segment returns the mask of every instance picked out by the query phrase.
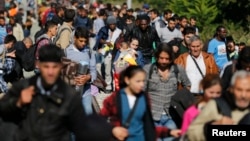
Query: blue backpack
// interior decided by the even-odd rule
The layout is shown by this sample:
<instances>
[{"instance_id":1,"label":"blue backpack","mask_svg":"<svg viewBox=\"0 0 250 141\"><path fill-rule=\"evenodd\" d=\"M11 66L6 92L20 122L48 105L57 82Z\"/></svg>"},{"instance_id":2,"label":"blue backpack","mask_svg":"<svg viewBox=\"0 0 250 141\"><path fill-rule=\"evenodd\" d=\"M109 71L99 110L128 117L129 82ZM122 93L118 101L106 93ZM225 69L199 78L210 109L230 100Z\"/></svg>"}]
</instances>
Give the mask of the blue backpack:
<instances>
[{"instance_id":1,"label":"blue backpack","mask_svg":"<svg viewBox=\"0 0 250 141\"><path fill-rule=\"evenodd\" d=\"M51 11L50 11L47 16L46 19L46 21L48 21L52 20L53 16L54 18L55 13Z\"/></svg>"}]
</instances>

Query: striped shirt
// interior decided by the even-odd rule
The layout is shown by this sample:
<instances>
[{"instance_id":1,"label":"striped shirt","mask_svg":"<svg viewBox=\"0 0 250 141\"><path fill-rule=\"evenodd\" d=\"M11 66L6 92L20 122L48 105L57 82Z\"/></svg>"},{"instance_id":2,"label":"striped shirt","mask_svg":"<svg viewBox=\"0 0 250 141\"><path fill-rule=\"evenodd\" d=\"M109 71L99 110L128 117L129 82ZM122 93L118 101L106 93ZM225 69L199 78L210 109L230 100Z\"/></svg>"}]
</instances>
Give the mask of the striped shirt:
<instances>
[{"instance_id":1,"label":"striped shirt","mask_svg":"<svg viewBox=\"0 0 250 141\"><path fill-rule=\"evenodd\" d=\"M161 117L162 113L170 113L168 112L170 105L171 97L177 92L178 88L178 83L179 82L180 84L181 82L182 86L187 87L191 86L191 84L186 74L185 70L181 67L177 65L179 73L178 72L178 82L177 82L176 74L175 73L174 68L172 65L170 69L170 73L167 80L163 80L158 72L157 66L154 66L151 77L152 78L148 80L147 83L149 83L148 92L150 96L151 100L152 110L153 117L155 121L159 121ZM149 73L151 64L147 65L144 68L147 73L147 78L149 78Z\"/></svg>"}]
</instances>

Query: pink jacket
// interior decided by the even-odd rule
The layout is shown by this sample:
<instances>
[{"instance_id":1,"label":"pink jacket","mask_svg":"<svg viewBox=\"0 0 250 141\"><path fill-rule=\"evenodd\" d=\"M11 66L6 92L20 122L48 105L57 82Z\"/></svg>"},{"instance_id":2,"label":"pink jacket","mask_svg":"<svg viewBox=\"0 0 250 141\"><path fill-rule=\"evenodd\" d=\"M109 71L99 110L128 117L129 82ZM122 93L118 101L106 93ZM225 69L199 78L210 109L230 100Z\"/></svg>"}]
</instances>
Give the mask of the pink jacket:
<instances>
[{"instance_id":1,"label":"pink jacket","mask_svg":"<svg viewBox=\"0 0 250 141\"><path fill-rule=\"evenodd\" d=\"M193 105L189 107L184 113L182 125L181 130L181 134L184 135L188 129L189 126L192 122L198 115L200 112L200 110L198 109L196 105Z\"/></svg>"}]
</instances>

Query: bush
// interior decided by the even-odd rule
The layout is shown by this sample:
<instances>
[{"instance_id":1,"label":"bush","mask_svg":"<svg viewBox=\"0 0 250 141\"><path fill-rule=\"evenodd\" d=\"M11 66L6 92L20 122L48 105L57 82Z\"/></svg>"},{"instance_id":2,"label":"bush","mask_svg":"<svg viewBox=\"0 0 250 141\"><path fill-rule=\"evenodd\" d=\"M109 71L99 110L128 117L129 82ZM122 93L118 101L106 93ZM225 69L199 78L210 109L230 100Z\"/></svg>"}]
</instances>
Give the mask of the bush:
<instances>
[{"instance_id":1,"label":"bush","mask_svg":"<svg viewBox=\"0 0 250 141\"><path fill-rule=\"evenodd\" d=\"M243 42L247 43L245 44L250 44L250 33L244 29L241 25L241 23L236 23L238 24L232 23L234 22L224 20L222 26L223 24L226 28L228 33L227 35L229 36L231 35L236 43ZM209 41L209 39L213 38L217 26L221 24L210 24L208 25L203 26L203 28L200 32L201 39L205 42Z\"/></svg>"}]
</instances>

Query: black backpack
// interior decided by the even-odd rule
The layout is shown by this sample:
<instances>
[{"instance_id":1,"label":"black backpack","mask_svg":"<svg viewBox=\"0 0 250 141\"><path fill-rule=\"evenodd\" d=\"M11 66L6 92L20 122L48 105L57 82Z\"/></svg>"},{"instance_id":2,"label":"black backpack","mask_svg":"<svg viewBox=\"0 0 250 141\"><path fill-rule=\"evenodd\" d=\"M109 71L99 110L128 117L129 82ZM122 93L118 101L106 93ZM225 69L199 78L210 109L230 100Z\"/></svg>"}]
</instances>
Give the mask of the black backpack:
<instances>
[{"instance_id":1,"label":"black backpack","mask_svg":"<svg viewBox=\"0 0 250 141\"><path fill-rule=\"evenodd\" d=\"M33 46L30 48L23 54L22 59L22 67L25 69L23 70L30 72L28 71L33 71L35 68L35 59L36 61L35 54L36 48L37 47Z\"/></svg>"}]
</instances>

